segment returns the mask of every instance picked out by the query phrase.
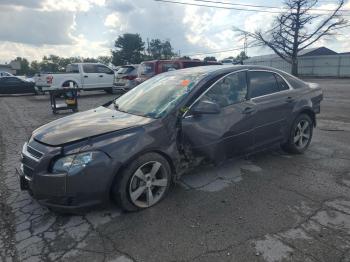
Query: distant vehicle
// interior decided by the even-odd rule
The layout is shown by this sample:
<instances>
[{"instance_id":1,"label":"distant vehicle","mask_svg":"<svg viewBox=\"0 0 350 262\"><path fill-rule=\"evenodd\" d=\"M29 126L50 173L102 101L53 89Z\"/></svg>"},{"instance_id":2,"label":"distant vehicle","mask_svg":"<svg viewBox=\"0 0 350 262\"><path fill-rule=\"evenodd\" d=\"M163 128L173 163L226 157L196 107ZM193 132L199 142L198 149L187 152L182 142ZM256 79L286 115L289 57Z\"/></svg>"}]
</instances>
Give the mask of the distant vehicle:
<instances>
[{"instance_id":1,"label":"distant vehicle","mask_svg":"<svg viewBox=\"0 0 350 262\"><path fill-rule=\"evenodd\" d=\"M137 76L138 76L138 72L137 72L139 65L124 65L126 66L121 66L117 72L115 80L114 85L118 90L124 91L128 91L134 87L138 84L136 80Z\"/></svg>"},{"instance_id":2,"label":"distant vehicle","mask_svg":"<svg viewBox=\"0 0 350 262\"><path fill-rule=\"evenodd\" d=\"M108 67L102 64L98 63L76 63L67 65L65 73L58 73L40 74L36 76L35 83L37 88L41 91L46 91L53 87L56 88L64 87L68 86L72 82L74 86L83 90L104 90L109 93L113 93L114 91L113 85L115 76L115 71Z\"/></svg>"},{"instance_id":3,"label":"distant vehicle","mask_svg":"<svg viewBox=\"0 0 350 262\"><path fill-rule=\"evenodd\" d=\"M225 59L220 62L224 65L232 65L234 63L233 60L234 59Z\"/></svg>"},{"instance_id":4,"label":"distant vehicle","mask_svg":"<svg viewBox=\"0 0 350 262\"><path fill-rule=\"evenodd\" d=\"M243 156L279 145L289 153L300 154L307 149L310 143L323 96L322 90L316 85L309 84L280 70L258 66L203 66L160 74L136 87L129 92L100 107L59 119L36 129L29 140L23 147L21 157L21 167L18 171L21 190L26 190L42 204L64 211L71 211L102 203L111 198L124 210L133 211L150 207L156 204L166 196L172 182L178 180L185 171L200 163L200 158L217 164L236 156Z\"/></svg>"},{"instance_id":5,"label":"distant vehicle","mask_svg":"<svg viewBox=\"0 0 350 262\"><path fill-rule=\"evenodd\" d=\"M138 78L136 79L138 83L140 83L158 74L165 72L172 71L180 69L200 66L213 65L221 65L221 63L217 62L208 62L197 60L199 59L193 60L184 60L178 59L180 60L160 60L146 61L141 63L138 70Z\"/></svg>"},{"instance_id":6,"label":"distant vehicle","mask_svg":"<svg viewBox=\"0 0 350 262\"><path fill-rule=\"evenodd\" d=\"M9 76L14 76L14 75L8 72L2 71L0 71L0 77Z\"/></svg>"},{"instance_id":7,"label":"distant vehicle","mask_svg":"<svg viewBox=\"0 0 350 262\"><path fill-rule=\"evenodd\" d=\"M14 76L2 76L4 77L0 77L0 94L25 94L29 93L36 94L35 85L35 83L33 82L26 81L18 77Z\"/></svg>"}]
</instances>

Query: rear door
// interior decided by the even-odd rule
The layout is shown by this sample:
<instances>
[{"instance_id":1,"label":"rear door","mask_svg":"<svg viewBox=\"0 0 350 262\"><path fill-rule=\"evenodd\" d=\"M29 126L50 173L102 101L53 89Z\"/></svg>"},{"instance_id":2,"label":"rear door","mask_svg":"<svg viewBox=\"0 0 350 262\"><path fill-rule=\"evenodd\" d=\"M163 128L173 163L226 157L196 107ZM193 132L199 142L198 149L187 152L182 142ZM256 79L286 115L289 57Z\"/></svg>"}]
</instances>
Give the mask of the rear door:
<instances>
[{"instance_id":1,"label":"rear door","mask_svg":"<svg viewBox=\"0 0 350 262\"><path fill-rule=\"evenodd\" d=\"M252 149L253 145L253 133L255 117L251 102L247 100L247 92L246 71L232 73L222 78L213 85L199 97L192 107L201 100L208 100L216 103L221 107L221 112L217 114L212 114L192 115L190 110L184 117L182 121L182 130L184 147L200 155L203 155L216 162L219 162L234 155L244 154Z\"/></svg>"},{"instance_id":2,"label":"rear door","mask_svg":"<svg viewBox=\"0 0 350 262\"><path fill-rule=\"evenodd\" d=\"M249 97L255 105L256 111L256 118L254 133L254 139L255 149L259 150L259 149L283 140L286 132L287 126L286 120L290 111L290 104L287 99L290 91L289 86L285 83L286 85L279 84L276 78L275 73L268 71L251 70L249 73Z\"/></svg>"},{"instance_id":3,"label":"rear door","mask_svg":"<svg viewBox=\"0 0 350 262\"><path fill-rule=\"evenodd\" d=\"M97 65L95 64L82 64L82 71L83 69L82 76L83 88L86 89L88 89L101 88L103 84L101 84L101 77L99 77L100 73L98 71Z\"/></svg>"},{"instance_id":4,"label":"rear door","mask_svg":"<svg viewBox=\"0 0 350 262\"><path fill-rule=\"evenodd\" d=\"M114 76L114 71L106 66L102 65L96 65L99 79L99 85L102 87L112 87L113 85L115 74Z\"/></svg>"}]
</instances>

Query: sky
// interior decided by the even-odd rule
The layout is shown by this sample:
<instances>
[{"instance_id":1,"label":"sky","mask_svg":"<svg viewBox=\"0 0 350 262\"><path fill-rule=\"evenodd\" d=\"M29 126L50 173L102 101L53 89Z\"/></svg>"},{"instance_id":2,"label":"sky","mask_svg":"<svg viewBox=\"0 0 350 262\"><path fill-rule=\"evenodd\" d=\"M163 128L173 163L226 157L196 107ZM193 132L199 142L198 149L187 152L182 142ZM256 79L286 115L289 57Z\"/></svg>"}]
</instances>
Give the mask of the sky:
<instances>
[{"instance_id":1,"label":"sky","mask_svg":"<svg viewBox=\"0 0 350 262\"><path fill-rule=\"evenodd\" d=\"M66 57L74 56L93 57L110 54L116 38L124 33L139 33L144 40L155 38L163 40L170 40L175 51L185 55L200 58L213 55L220 59L230 56L235 56L242 50L244 42L242 38L232 31L233 26L250 31L269 28L276 14L211 8L156 2L152 0L0 0L0 63L8 62L18 56L25 57L30 61L39 60L45 55L53 54ZM350 28L340 30L338 35L319 41L315 46L326 46L338 52L350 52ZM221 0L222 2L241 3L248 4L281 6L282 0L247 0ZM258 47L248 49L248 55L252 56L271 53L270 49ZM330 9L334 8L336 0L320 0L317 8ZM350 9L350 0L348 0L344 9ZM198 3L193 0L178 0L183 2ZM235 51L219 52L220 50L239 49Z\"/></svg>"}]
</instances>

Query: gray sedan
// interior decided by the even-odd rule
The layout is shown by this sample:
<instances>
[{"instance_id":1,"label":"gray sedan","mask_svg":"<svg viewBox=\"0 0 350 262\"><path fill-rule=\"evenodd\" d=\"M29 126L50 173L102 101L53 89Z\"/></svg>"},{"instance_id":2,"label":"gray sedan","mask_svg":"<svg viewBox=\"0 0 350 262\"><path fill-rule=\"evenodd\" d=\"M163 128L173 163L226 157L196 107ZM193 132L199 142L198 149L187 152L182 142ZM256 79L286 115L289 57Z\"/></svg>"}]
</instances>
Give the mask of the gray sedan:
<instances>
[{"instance_id":1,"label":"gray sedan","mask_svg":"<svg viewBox=\"0 0 350 262\"><path fill-rule=\"evenodd\" d=\"M277 145L291 153L302 154L308 147L312 138L313 128L316 124L316 114L320 112L320 103L323 97L322 92L318 87L304 82L282 71L266 67L246 66L206 66L179 70L161 74L146 81L122 96L98 108L68 116L47 124L34 131L30 139L23 147L20 175L21 188L28 191L43 204L58 209L73 210L102 203L111 199L125 210L132 211L150 207L156 204L166 196L172 182L176 181L190 167L206 162L220 163L230 158L250 154Z\"/></svg>"}]
</instances>

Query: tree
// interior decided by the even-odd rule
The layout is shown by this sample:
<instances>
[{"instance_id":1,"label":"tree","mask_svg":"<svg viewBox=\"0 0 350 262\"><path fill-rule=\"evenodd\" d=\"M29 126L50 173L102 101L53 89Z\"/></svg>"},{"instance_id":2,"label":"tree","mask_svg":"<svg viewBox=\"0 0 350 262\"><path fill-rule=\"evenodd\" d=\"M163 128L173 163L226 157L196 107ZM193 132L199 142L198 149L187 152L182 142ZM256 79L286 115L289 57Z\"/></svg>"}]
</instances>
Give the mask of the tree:
<instances>
[{"instance_id":1,"label":"tree","mask_svg":"<svg viewBox=\"0 0 350 262\"><path fill-rule=\"evenodd\" d=\"M26 58L18 57L14 60L14 61L19 63L20 65L20 69L18 70L16 70L18 75L25 75L29 73L29 63L27 59Z\"/></svg>"},{"instance_id":2,"label":"tree","mask_svg":"<svg viewBox=\"0 0 350 262\"><path fill-rule=\"evenodd\" d=\"M112 61L112 57L110 56L100 56L96 59L101 63L107 65L109 65Z\"/></svg>"},{"instance_id":3,"label":"tree","mask_svg":"<svg viewBox=\"0 0 350 262\"><path fill-rule=\"evenodd\" d=\"M180 59L187 60L191 60L191 57L187 56L183 56L181 57L180 58Z\"/></svg>"},{"instance_id":4,"label":"tree","mask_svg":"<svg viewBox=\"0 0 350 262\"><path fill-rule=\"evenodd\" d=\"M173 49L171 45L170 41L166 40L167 41L162 42L162 57L165 59L170 59L174 56Z\"/></svg>"},{"instance_id":5,"label":"tree","mask_svg":"<svg viewBox=\"0 0 350 262\"><path fill-rule=\"evenodd\" d=\"M141 62L142 60L142 52L144 49L144 43L141 38L139 34L133 34L127 33L120 36L119 36L117 40L115 42L115 48L112 52L112 63L115 65L122 65L130 63L134 63L137 64Z\"/></svg>"},{"instance_id":6,"label":"tree","mask_svg":"<svg viewBox=\"0 0 350 262\"><path fill-rule=\"evenodd\" d=\"M162 41L159 39L152 39L149 44L149 49L148 51L151 58L156 59L171 59L174 55L173 49L171 45L170 41L166 40L167 41Z\"/></svg>"},{"instance_id":7,"label":"tree","mask_svg":"<svg viewBox=\"0 0 350 262\"><path fill-rule=\"evenodd\" d=\"M162 43L160 39L152 39L149 44L149 52L153 59L161 59L162 55Z\"/></svg>"},{"instance_id":8,"label":"tree","mask_svg":"<svg viewBox=\"0 0 350 262\"><path fill-rule=\"evenodd\" d=\"M234 64L243 64L243 61L249 58L244 51L241 51L239 55L238 55L234 58L233 59Z\"/></svg>"},{"instance_id":9,"label":"tree","mask_svg":"<svg viewBox=\"0 0 350 262\"><path fill-rule=\"evenodd\" d=\"M234 28L235 31L254 39L256 44L261 44L269 47L280 57L292 65L292 75L298 75L298 53L315 43L322 38L326 36L334 35L337 30L346 26L348 21L343 18L339 12L344 4L344 0L339 1L336 8L328 15L314 14L313 10L319 1L317 0L286 0L284 4L287 11L277 16L271 29L264 32L261 29L254 32L248 32L238 28Z\"/></svg>"},{"instance_id":10,"label":"tree","mask_svg":"<svg viewBox=\"0 0 350 262\"><path fill-rule=\"evenodd\" d=\"M204 61L206 62L213 61L211 62L215 62L218 60L213 56L208 56L204 58Z\"/></svg>"}]
</instances>

